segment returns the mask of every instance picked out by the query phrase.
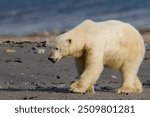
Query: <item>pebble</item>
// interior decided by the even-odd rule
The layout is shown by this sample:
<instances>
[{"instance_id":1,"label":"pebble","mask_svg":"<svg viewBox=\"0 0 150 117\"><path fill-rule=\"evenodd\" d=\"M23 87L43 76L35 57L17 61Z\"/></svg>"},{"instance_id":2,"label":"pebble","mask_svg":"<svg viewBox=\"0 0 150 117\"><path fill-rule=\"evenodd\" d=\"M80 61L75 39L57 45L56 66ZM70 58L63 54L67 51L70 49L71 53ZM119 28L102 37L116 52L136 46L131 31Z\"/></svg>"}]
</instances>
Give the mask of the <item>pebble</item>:
<instances>
[{"instance_id":1,"label":"pebble","mask_svg":"<svg viewBox=\"0 0 150 117\"><path fill-rule=\"evenodd\" d=\"M59 88L64 88L65 86L65 84L60 84L56 87Z\"/></svg>"},{"instance_id":2,"label":"pebble","mask_svg":"<svg viewBox=\"0 0 150 117\"><path fill-rule=\"evenodd\" d=\"M60 76L57 76L57 79L60 79Z\"/></svg>"},{"instance_id":3,"label":"pebble","mask_svg":"<svg viewBox=\"0 0 150 117\"><path fill-rule=\"evenodd\" d=\"M24 73L21 73L21 75L24 75Z\"/></svg>"},{"instance_id":4,"label":"pebble","mask_svg":"<svg viewBox=\"0 0 150 117\"><path fill-rule=\"evenodd\" d=\"M111 75L111 78L117 79L117 77L113 75Z\"/></svg>"}]
</instances>

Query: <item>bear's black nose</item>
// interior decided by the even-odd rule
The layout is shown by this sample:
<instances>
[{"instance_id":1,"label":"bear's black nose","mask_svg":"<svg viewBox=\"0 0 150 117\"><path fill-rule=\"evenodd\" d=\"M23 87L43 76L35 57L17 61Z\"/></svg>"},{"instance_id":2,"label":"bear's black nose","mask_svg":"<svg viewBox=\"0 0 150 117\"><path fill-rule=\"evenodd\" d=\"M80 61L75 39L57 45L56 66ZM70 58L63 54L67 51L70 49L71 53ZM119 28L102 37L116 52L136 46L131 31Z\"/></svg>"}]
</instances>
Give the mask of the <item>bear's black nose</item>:
<instances>
[{"instance_id":1,"label":"bear's black nose","mask_svg":"<svg viewBox=\"0 0 150 117\"><path fill-rule=\"evenodd\" d=\"M48 60L52 61L52 58L48 58Z\"/></svg>"},{"instance_id":2,"label":"bear's black nose","mask_svg":"<svg viewBox=\"0 0 150 117\"><path fill-rule=\"evenodd\" d=\"M53 63L55 63L57 60L58 59L48 58L48 60L49 60Z\"/></svg>"}]
</instances>

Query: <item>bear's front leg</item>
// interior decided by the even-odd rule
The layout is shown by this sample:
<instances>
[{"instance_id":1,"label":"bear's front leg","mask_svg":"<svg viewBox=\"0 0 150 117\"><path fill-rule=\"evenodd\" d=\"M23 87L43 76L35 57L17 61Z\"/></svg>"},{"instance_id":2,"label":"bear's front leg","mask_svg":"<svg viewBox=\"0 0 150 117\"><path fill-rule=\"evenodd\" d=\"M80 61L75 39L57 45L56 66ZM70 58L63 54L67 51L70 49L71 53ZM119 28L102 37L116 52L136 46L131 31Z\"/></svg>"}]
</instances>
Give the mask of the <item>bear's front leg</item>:
<instances>
[{"instance_id":1,"label":"bear's front leg","mask_svg":"<svg viewBox=\"0 0 150 117\"><path fill-rule=\"evenodd\" d=\"M85 68L83 72L80 77L80 79L71 84L70 89L73 92L80 93L84 93L89 92L94 93L94 85L97 80L99 77L103 69L103 64L102 60L98 59L97 61L95 57L95 59L94 61L92 56L90 56L90 57L86 59L85 66Z\"/></svg>"},{"instance_id":2,"label":"bear's front leg","mask_svg":"<svg viewBox=\"0 0 150 117\"><path fill-rule=\"evenodd\" d=\"M85 68L85 55L83 54L80 58L76 58L75 61L77 70L79 75L81 75L83 72ZM88 93L95 93L94 86L95 85L93 85L89 86L89 88L87 90Z\"/></svg>"},{"instance_id":3,"label":"bear's front leg","mask_svg":"<svg viewBox=\"0 0 150 117\"><path fill-rule=\"evenodd\" d=\"M103 68L99 66L96 65L95 67L92 66L91 68L85 69L83 73L80 77L80 79L71 84L70 89L72 92L81 93L85 93L87 92L94 93L94 85L97 80L98 79L101 72ZM102 69L100 69L96 68L98 67Z\"/></svg>"}]
</instances>

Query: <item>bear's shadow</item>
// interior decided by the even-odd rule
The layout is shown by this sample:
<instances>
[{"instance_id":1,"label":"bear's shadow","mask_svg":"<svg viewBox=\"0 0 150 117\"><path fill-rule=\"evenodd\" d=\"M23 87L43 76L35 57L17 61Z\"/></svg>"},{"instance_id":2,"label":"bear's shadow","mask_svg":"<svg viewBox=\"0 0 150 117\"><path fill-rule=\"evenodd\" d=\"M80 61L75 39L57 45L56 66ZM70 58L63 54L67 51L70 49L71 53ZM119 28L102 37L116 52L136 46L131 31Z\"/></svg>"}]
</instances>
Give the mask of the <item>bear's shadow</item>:
<instances>
[{"instance_id":1,"label":"bear's shadow","mask_svg":"<svg viewBox=\"0 0 150 117\"><path fill-rule=\"evenodd\" d=\"M28 89L16 88L12 88L8 87L10 88L1 88L0 91L6 91L10 92L8 91L17 92L25 91L29 91L33 92L31 91L36 92L45 92L54 93L52 92L59 93L70 93L69 89L68 88L64 88L52 87L40 88Z\"/></svg>"},{"instance_id":2,"label":"bear's shadow","mask_svg":"<svg viewBox=\"0 0 150 117\"><path fill-rule=\"evenodd\" d=\"M6 91L10 92L8 91L14 92L29 91L33 92L31 91L36 92L42 92L57 93L74 93L70 91L69 88L65 87L66 88L52 87L39 88L29 89L15 88L9 88L11 87L7 88L1 88L0 91ZM116 91L111 87L102 87L98 88L95 88L95 91L98 92L109 92L113 93Z\"/></svg>"}]
</instances>

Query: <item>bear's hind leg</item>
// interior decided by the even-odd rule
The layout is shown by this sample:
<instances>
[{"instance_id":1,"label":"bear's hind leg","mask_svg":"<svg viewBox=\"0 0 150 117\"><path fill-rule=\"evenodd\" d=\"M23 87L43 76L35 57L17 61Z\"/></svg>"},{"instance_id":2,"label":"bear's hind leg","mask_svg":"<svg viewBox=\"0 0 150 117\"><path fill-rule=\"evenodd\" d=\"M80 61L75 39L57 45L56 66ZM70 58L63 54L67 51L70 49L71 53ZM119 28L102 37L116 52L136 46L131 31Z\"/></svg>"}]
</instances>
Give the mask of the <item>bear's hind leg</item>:
<instances>
[{"instance_id":1,"label":"bear's hind leg","mask_svg":"<svg viewBox=\"0 0 150 117\"><path fill-rule=\"evenodd\" d=\"M140 92L139 93L143 92L142 85L142 84L139 78L138 79L138 75L137 77L136 75L135 84L134 84L136 92Z\"/></svg>"},{"instance_id":2,"label":"bear's hind leg","mask_svg":"<svg viewBox=\"0 0 150 117\"><path fill-rule=\"evenodd\" d=\"M137 78L137 74L139 67L138 65L131 63L125 66L121 69L121 74L123 79L123 83L121 87L117 90L117 93L138 93L142 92L142 85L138 77Z\"/></svg>"},{"instance_id":3,"label":"bear's hind leg","mask_svg":"<svg viewBox=\"0 0 150 117\"><path fill-rule=\"evenodd\" d=\"M118 94L123 93L123 94L130 93L134 93L135 91L134 85L135 77L134 75L125 75L127 76L123 75L123 83L121 87L117 90L117 93L120 93Z\"/></svg>"}]
</instances>

